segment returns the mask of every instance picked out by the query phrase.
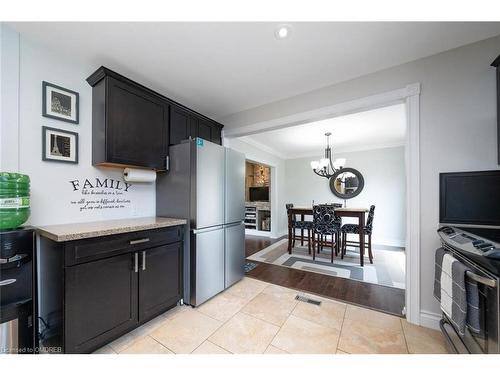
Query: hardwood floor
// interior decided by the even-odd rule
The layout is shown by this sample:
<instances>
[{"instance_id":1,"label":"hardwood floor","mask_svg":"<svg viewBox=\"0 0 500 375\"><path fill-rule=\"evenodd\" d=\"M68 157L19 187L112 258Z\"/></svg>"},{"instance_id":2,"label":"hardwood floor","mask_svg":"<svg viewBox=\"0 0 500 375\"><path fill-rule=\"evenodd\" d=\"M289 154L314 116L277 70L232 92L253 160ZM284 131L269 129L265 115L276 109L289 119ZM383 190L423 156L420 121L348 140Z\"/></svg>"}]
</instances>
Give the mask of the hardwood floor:
<instances>
[{"instance_id":1,"label":"hardwood floor","mask_svg":"<svg viewBox=\"0 0 500 375\"><path fill-rule=\"evenodd\" d=\"M282 237L277 239L268 238L268 237L245 235L245 256L248 257L267 247L276 242L277 242L286 237Z\"/></svg>"},{"instance_id":2,"label":"hardwood floor","mask_svg":"<svg viewBox=\"0 0 500 375\"><path fill-rule=\"evenodd\" d=\"M246 274L246 276L282 286L336 299L395 315L402 316L402 311L405 305L405 291L401 289L357 281L349 279L326 275L265 263L256 262L258 266ZM246 236L245 241L247 257L280 240L263 237L253 236Z\"/></svg>"}]
</instances>

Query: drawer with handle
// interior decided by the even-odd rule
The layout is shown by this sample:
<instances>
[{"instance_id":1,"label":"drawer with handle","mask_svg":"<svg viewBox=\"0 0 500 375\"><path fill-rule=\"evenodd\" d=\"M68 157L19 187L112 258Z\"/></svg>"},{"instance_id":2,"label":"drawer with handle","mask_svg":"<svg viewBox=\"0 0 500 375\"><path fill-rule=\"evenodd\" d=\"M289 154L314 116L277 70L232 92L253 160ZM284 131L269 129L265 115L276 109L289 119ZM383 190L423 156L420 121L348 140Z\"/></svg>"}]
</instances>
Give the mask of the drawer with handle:
<instances>
[{"instance_id":1,"label":"drawer with handle","mask_svg":"<svg viewBox=\"0 0 500 375\"><path fill-rule=\"evenodd\" d=\"M70 266L112 256L127 252L138 251L156 246L177 242L182 240L182 226L174 226L165 228L127 233L66 242L64 245L65 257L65 266Z\"/></svg>"}]
</instances>

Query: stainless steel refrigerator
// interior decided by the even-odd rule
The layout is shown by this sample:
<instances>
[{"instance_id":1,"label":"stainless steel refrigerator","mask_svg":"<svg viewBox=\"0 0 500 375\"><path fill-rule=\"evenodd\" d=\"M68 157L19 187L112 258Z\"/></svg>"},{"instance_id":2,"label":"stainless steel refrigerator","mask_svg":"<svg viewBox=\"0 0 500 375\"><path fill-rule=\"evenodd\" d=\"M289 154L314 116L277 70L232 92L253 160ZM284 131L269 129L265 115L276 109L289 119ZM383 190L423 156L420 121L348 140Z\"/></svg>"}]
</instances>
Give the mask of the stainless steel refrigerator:
<instances>
[{"instance_id":1,"label":"stainless steel refrigerator","mask_svg":"<svg viewBox=\"0 0 500 375\"><path fill-rule=\"evenodd\" d=\"M244 263L245 255L244 242L245 156L238 152L198 138L169 148L170 158L170 166L169 171L158 176L156 196L157 215L188 218L188 225L185 233L184 270L184 301L194 306L201 304L241 279L244 274Z\"/></svg>"}]
</instances>

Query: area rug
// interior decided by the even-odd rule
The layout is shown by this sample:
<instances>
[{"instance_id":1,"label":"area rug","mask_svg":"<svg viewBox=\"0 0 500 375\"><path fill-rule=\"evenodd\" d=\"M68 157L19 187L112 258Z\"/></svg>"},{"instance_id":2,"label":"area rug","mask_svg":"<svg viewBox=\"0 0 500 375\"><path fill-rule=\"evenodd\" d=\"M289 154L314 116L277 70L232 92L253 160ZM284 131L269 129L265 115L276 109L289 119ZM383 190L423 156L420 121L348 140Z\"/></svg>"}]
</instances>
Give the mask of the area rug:
<instances>
[{"instance_id":1,"label":"area rug","mask_svg":"<svg viewBox=\"0 0 500 375\"><path fill-rule=\"evenodd\" d=\"M258 264L257 263L249 262L245 262L244 268L244 272L247 273L249 272L258 266Z\"/></svg>"},{"instance_id":2,"label":"area rug","mask_svg":"<svg viewBox=\"0 0 500 375\"><path fill-rule=\"evenodd\" d=\"M292 250L292 254L288 254L288 239L283 239L252 255L247 260L272 264L317 273L345 278L403 289L405 289L405 253L403 248L384 246L373 246L374 263L370 264L368 257L365 256L364 267L359 266L359 254L358 250L348 250L342 261L339 256L334 258L334 262L331 264L331 256L330 249L325 248L320 254L317 254L315 260L308 254L307 241L304 246L298 246L298 241L296 241L296 245Z\"/></svg>"}]
</instances>

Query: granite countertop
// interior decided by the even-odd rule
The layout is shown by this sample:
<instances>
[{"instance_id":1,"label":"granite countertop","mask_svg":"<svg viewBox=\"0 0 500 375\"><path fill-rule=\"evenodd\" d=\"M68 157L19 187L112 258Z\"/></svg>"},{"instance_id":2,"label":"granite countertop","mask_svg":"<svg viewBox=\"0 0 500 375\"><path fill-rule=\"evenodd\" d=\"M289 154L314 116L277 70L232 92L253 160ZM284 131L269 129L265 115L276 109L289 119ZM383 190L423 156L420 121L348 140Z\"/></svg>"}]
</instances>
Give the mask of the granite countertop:
<instances>
[{"instance_id":1,"label":"granite countertop","mask_svg":"<svg viewBox=\"0 0 500 375\"><path fill-rule=\"evenodd\" d=\"M170 218L162 217L143 217L141 218L136 218L79 223L63 224L59 225L41 226L36 228L39 234L52 240L58 242L63 242L103 236L132 232L174 226L187 224L185 219Z\"/></svg>"}]
</instances>

